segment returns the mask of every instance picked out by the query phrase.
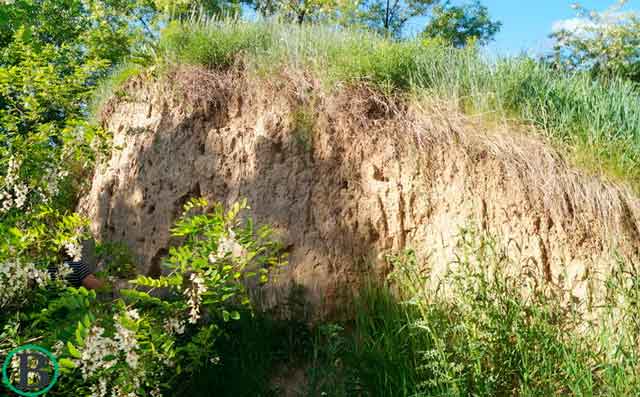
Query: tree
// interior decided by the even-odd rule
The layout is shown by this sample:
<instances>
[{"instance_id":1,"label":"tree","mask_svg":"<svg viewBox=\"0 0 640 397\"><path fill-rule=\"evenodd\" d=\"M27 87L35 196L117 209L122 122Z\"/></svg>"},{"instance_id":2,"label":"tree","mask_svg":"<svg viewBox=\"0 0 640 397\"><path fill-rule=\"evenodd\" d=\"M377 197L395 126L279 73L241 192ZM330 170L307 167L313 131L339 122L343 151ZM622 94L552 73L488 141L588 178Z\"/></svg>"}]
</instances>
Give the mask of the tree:
<instances>
[{"instance_id":1,"label":"tree","mask_svg":"<svg viewBox=\"0 0 640 397\"><path fill-rule=\"evenodd\" d=\"M64 238L50 238L59 232L62 224L79 225L70 214L74 206L78 184L72 182L72 176L78 176L91 165L94 155L91 145L102 132L87 122L87 105L90 94L98 79L107 74L112 66L126 57L143 32L142 21L149 7L141 3L134 8L131 2L120 0L16 0L11 4L0 4L0 263L7 258L12 260L22 255L45 259L53 247L43 242L55 240L58 245L70 243L73 233L69 232Z\"/></svg>"},{"instance_id":2,"label":"tree","mask_svg":"<svg viewBox=\"0 0 640 397\"><path fill-rule=\"evenodd\" d=\"M4 226L11 228L19 219L24 226L24 219L41 204L53 204L56 209L69 212L73 207L73 189L58 189L70 170L80 171L88 165L93 157L89 145L100 130L87 121L87 105L96 83L117 65L157 37L158 28L169 18L182 17L197 7L211 13L234 6L234 2L203 0L13 0L0 3L0 237L0 252Z\"/></svg>"},{"instance_id":3,"label":"tree","mask_svg":"<svg viewBox=\"0 0 640 397\"><path fill-rule=\"evenodd\" d=\"M290 0L248 0L255 10L263 16L278 15L288 21L299 23L325 21L332 21L344 26L363 26L378 32L383 35L398 38L402 37L407 22L414 18L433 16L427 28L429 35L441 37L461 47L468 39L474 38L483 44L490 41L500 28L501 24L490 19L487 8L481 5L478 0L471 5L458 7L451 6L447 0Z\"/></svg>"},{"instance_id":4,"label":"tree","mask_svg":"<svg viewBox=\"0 0 640 397\"><path fill-rule=\"evenodd\" d=\"M462 47L472 41L481 45L485 45L490 42L499 31L501 27L501 22L492 20L486 7L477 0L470 4L462 6L457 6L443 5L435 7L432 18L427 25L422 35L426 37L440 38L456 47Z\"/></svg>"},{"instance_id":5,"label":"tree","mask_svg":"<svg viewBox=\"0 0 640 397\"><path fill-rule=\"evenodd\" d=\"M606 78L615 77L621 77L640 82L640 16L634 12L623 12L622 8L627 1L621 1L612 7L602 12L591 11L579 5L573 5L578 13L578 18L573 20L570 26L563 26L550 35L555 41L553 52L546 59L559 68L570 71L587 71L598 77Z\"/></svg>"},{"instance_id":6,"label":"tree","mask_svg":"<svg viewBox=\"0 0 640 397\"><path fill-rule=\"evenodd\" d=\"M353 3L347 0L248 0L248 3L260 14L264 16L272 16L277 15L281 17L285 20L301 24L305 22L314 22L326 20L336 20L340 18L341 14L346 14Z\"/></svg>"},{"instance_id":7,"label":"tree","mask_svg":"<svg viewBox=\"0 0 640 397\"><path fill-rule=\"evenodd\" d=\"M358 11L358 19L367 26L386 35L396 37L400 37L407 22L414 17L425 16L437 5L442 1L440 0L364 0L360 5Z\"/></svg>"},{"instance_id":8,"label":"tree","mask_svg":"<svg viewBox=\"0 0 640 397\"><path fill-rule=\"evenodd\" d=\"M240 15L242 3L251 4L251 0L152 0L153 8L159 15L169 19L178 19L187 18L195 14L234 16Z\"/></svg>"}]
</instances>

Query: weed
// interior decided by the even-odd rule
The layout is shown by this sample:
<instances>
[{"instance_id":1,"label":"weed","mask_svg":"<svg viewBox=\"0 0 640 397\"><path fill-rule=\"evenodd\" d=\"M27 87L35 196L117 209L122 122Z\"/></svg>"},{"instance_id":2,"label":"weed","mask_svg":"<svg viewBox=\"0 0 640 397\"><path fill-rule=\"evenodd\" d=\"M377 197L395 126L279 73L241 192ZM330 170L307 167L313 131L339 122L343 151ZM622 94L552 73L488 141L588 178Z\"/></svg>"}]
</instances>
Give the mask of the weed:
<instances>
[{"instance_id":1,"label":"weed","mask_svg":"<svg viewBox=\"0 0 640 397\"><path fill-rule=\"evenodd\" d=\"M513 396L581 395L624 396L638 393L640 385L637 339L639 335L634 313L638 313L638 275L621 271L630 267L621 263L612 274L608 286L609 303L598 312L595 320L585 316L579 308L563 303L551 286L540 286L525 294L522 287L527 285L526 275L509 273L511 264L492 238L466 236L459 252L459 259L447 277L448 286L445 290L429 287L428 274L421 270L412 252L390 258L395 268L387 288L368 288L358 303L359 311L346 360L358 375L364 389L373 396ZM397 293L389 293L392 283Z\"/></svg>"},{"instance_id":2,"label":"weed","mask_svg":"<svg viewBox=\"0 0 640 397\"><path fill-rule=\"evenodd\" d=\"M618 263L609 277L605 302L598 310L587 315L579 305L566 304L555 287L538 283L532 288L527 277L535 277L532 272L514 273L513 264L493 238L481 236L469 228L461 236L458 257L446 278L446 287L431 286L429 270L409 251L389 257L394 269L385 284L369 283L355 299L355 319L342 323L323 323L312 329L301 323L269 320L260 317L232 325L240 338L223 342L223 362L204 378L217 381L226 391L219 395L279 395L268 379L273 379L274 369L284 365L306 369L306 388L300 396L407 396L547 396L562 395L585 396L636 396L640 390L640 358L637 343L640 333L638 311L640 300L640 278L633 265Z\"/></svg>"}]
</instances>

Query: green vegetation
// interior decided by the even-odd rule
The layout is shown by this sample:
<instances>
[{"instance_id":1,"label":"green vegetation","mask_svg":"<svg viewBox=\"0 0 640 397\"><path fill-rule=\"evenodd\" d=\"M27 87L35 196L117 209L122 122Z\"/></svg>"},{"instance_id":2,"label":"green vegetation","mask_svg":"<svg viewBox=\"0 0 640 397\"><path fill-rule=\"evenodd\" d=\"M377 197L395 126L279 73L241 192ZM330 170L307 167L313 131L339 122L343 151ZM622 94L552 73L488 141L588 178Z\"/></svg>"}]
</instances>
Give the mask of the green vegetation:
<instances>
[{"instance_id":1,"label":"green vegetation","mask_svg":"<svg viewBox=\"0 0 640 397\"><path fill-rule=\"evenodd\" d=\"M63 373L51 396L209 396L213 390L221 396L280 396L288 386L307 396L544 396L548 395L613 396L637 395L640 389L639 328L640 277L632 264L615 264L607 284L603 307L578 306L547 285L535 283L543 277L508 273L523 266L511 263L491 240L465 231L458 254L460 258L446 291L428 288L428 264L418 264L410 251L388 257L395 270L387 281L366 287L347 311L351 321L310 325L296 312L289 321L276 320L272 313L258 313L250 307L246 282L265 283L284 258L268 227L257 228L243 215L244 202L227 209L193 198L171 232L176 244L161 261L165 272L158 278L136 276L135 259L123 245L109 240L97 247L107 281L131 279L131 289L112 292L72 288L62 280L51 280L47 267L68 270L59 254L63 251L76 259L90 222L73 211L99 156L112 150L110 137L91 116L110 98L126 95L123 84L134 75L153 75L181 64L201 65L216 70L241 68L250 75L265 79L282 70L305 71L322 80L326 91L362 83L408 101L442 101L457 111L530 127L549 138L586 170L630 184L640 192L640 96L638 89L638 18L625 14L623 23L605 25L603 15L590 14L592 35L558 33L555 55L542 61L524 57L487 61L476 46L490 41L500 26L478 2L463 7L437 0L347 2L339 0L284 1L95 0L14 0L0 5L0 357L15 347L34 341L57 354ZM317 117L312 106L303 105L292 115L297 141L304 150L312 149ZM402 38L409 17L432 16L418 39ZM251 22L239 20L243 2L274 20ZM302 382L280 386L273 379L302 372ZM521 295L523 285L529 286L531 295Z\"/></svg>"},{"instance_id":2,"label":"green vegetation","mask_svg":"<svg viewBox=\"0 0 640 397\"><path fill-rule=\"evenodd\" d=\"M439 289L425 287L428 272L421 271L411 252L393 259L395 270L391 277L392 284L404 299L399 303L381 289L372 289L363 296L360 306L367 309L358 316L355 329L353 362L363 384L373 395L404 396L496 396L511 395L528 396L577 395L626 396L639 391L637 336L635 307L638 297L638 276L614 272L608 285L608 304L593 320L586 320L582 313L585 308L563 302L554 290L537 283L539 276L522 268L523 264L511 262L491 239L481 237L470 231L464 231L461 237L456 268L447 275L450 284ZM529 296L523 296L522 289L527 284L532 290ZM380 373L390 374L390 379L381 378ZM510 274L508 269L522 269Z\"/></svg>"},{"instance_id":3,"label":"green vegetation","mask_svg":"<svg viewBox=\"0 0 640 397\"><path fill-rule=\"evenodd\" d=\"M241 311L250 318L249 301L245 286L250 279L265 284L272 269L284 263L280 245L270 239L270 230L265 227L257 228L249 221L242 221L240 216L247 204L239 203L226 210L220 205L211 205L203 199L191 199L184 207L184 212L171 231L174 237L181 238L182 244L171 248L163 262L167 274L155 279L139 275L131 281L132 289L120 290L118 299L98 299L95 291L71 288L61 279L51 280L47 272L26 264L3 268L0 277L3 287L0 293L0 322L3 326L0 336L0 351L4 355L14 347L35 340L55 353L59 360L63 375L49 395L115 395L172 395L189 386L183 379L192 379L206 367L220 359L218 340L227 336L225 329L227 322L239 320ZM127 254L118 245L100 248L99 254L116 256L115 261L126 261ZM106 268L109 276L116 276L132 268Z\"/></svg>"},{"instance_id":4,"label":"green vegetation","mask_svg":"<svg viewBox=\"0 0 640 397\"><path fill-rule=\"evenodd\" d=\"M307 152L311 150L313 145L314 131L316 121L314 111L311 105L297 109L292 115L294 128L293 134L297 143Z\"/></svg>"},{"instance_id":5,"label":"green vegetation","mask_svg":"<svg viewBox=\"0 0 640 397\"><path fill-rule=\"evenodd\" d=\"M355 320L338 324L323 324L308 331L298 323L256 321L244 324L243 335L260 332L265 337L261 348L237 350L245 369L240 369L231 362L209 370L212 374L227 373L231 365L237 371L233 378L265 373L262 365L276 360L280 365L305 370L307 386L301 391L300 396L490 396L634 396L640 389L639 355L637 341L639 336L637 307L640 297L640 275L625 273L622 264L616 265L607 283L606 302L596 316L587 319L584 315L586 307L571 303L563 303L556 290L540 284L535 272L508 273L522 264L512 263L492 240L468 230L463 231L458 249L459 259L446 278L452 283L438 288L427 287L430 274L425 264L418 264L412 251L390 258L394 270L385 284L374 283L364 289L354 303ZM254 395L269 395L269 388L253 391ZM531 286L530 295L522 295L523 284Z\"/></svg>"},{"instance_id":6,"label":"green vegetation","mask_svg":"<svg viewBox=\"0 0 640 397\"><path fill-rule=\"evenodd\" d=\"M475 48L455 49L427 41L414 40L398 42L365 32L332 29L315 26L294 26L268 22L253 23L202 18L169 25L159 41L163 60L173 63L201 64L211 68L227 68L240 61L255 74L266 76L284 67L309 69L330 87L343 83L351 84L368 83L376 85L384 92L403 92L416 96L448 101L464 112L482 114L492 119L505 119L531 125L563 147L576 162L592 172L640 187L640 94L633 83L620 79L612 79L606 82L595 81L586 73L564 74L526 57L486 61Z\"/></svg>"},{"instance_id":7,"label":"green vegetation","mask_svg":"<svg viewBox=\"0 0 640 397\"><path fill-rule=\"evenodd\" d=\"M440 37L450 44L456 45L470 41L488 42L492 40L502 24L491 19L488 10L477 0L468 5L455 6L448 0L412 0L400 1L372 0L363 1L333 0L245 0L262 17L275 17L284 22L301 24L311 22L353 28L362 28L377 32L383 36L401 39L406 32L406 26L416 17L428 17L427 27L423 33L428 37Z\"/></svg>"},{"instance_id":8,"label":"green vegetation","mask_svg":"<svg viewBox=\"0 0 640 397\"><path fill-rule=\"evenodd\" d=\"M433 17L429 22L423 32L423 36L427 38L438 38L449 44L459 48L466 46L471 42L478 43L483 45L489 43L501 28L501 23L490 19L489 13L488 9L477 0L469 4L461 6L449 6L447 7L439 6L435 8Z\"/></svg>"},{"instance_id":9,"label":"green vegetation","mask_svg":"<svg viewBox=\"0 0 640 397\"><path fill-rule=\"evenodd\" d=\"M577 28L570 30L564 29L554 32L551 36L555 41L554 51L547 59L557 67L568 71L580 70L588 72L592 75L599 78L611 78L622 77L640 83L640 16L634 12L625 12L621 9L629 1L623 0L616 2L607 11L599 12L590 10L577 3L572 7L576 9L581 22Z\"/></svg>"}]
</instances>

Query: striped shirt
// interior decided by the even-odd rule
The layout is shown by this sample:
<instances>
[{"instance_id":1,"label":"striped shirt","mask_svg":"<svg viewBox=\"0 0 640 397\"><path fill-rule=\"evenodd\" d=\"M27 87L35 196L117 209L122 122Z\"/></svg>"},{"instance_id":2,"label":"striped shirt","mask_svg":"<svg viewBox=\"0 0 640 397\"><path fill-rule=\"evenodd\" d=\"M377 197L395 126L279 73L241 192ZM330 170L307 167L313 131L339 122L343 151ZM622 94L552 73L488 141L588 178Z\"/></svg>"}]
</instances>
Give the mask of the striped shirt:
<instances>
[{"instance_id":1,"label":"striped shirt","mask_svg":"<svg viewBox=\"0 0 640 397\"><path fill-rule=\"evenodd\" d=\"M72 270L70 274L65 277L66 281L73 287L77 288L82 286L82 282L91 272L87 264L81 262L65 261L64 264L68 265ZM50 275L52 279L57 278L59 269L56 265L51 265L48 269Z\"/></svg>"}]
</instances>

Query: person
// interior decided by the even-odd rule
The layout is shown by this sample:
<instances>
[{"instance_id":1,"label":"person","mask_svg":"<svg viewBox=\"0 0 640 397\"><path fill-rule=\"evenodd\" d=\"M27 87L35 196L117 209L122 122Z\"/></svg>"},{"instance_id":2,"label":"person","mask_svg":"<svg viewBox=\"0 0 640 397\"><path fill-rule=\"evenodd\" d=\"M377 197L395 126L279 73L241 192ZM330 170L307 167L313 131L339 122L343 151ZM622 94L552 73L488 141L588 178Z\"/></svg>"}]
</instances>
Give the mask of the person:
<instances>
[{"instance_id":1,"label":"person","mask_svg":"<svg viewBox=\"0 0 640 397\"><path fill-rule=\"evenodd\" d=\"M81 260L79 261L75 261L68 255L63 248L59 253L59 257L61 258L61 262L67 265L72 270L65 278L68 283L73 287L78 288L82 286L88 289L100 289L103 285L103 281L97 278L90 269L88 265ZM58 277L59 271L59 267L55 265L51 265L48 269L52 279Z\"/></svg>"}]
</instances>

